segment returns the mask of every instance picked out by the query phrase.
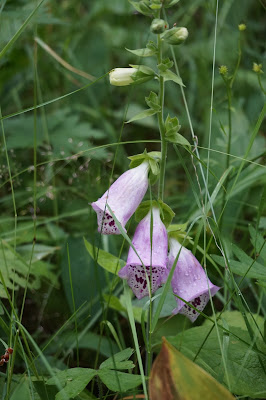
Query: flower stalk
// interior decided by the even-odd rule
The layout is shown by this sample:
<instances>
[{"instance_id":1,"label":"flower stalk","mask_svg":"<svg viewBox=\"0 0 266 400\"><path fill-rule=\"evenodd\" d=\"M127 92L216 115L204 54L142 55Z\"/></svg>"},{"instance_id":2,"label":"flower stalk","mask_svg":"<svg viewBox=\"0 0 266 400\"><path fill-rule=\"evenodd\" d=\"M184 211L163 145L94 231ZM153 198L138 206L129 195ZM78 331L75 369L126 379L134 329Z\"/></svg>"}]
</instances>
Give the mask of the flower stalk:
<instances>
[{"instance_id":1,"label":"flower stalk","mask_svg":"<svg viewBox=\"0 0 266 400\"><path fill-rule=\"evenodd\" d=\"M159 80L159 104L161 108L157 115L161 141L161 165L159 183L158 198L163 201L164 194L165 174L166 167L167 149L167 143L165 135L164 117L163 113L164 109L164 79L160 73ZM158 66L162 61L162 42L161 35L158 35L157 40L158 51L157 58Z\"/></svg>"}]
</instances>

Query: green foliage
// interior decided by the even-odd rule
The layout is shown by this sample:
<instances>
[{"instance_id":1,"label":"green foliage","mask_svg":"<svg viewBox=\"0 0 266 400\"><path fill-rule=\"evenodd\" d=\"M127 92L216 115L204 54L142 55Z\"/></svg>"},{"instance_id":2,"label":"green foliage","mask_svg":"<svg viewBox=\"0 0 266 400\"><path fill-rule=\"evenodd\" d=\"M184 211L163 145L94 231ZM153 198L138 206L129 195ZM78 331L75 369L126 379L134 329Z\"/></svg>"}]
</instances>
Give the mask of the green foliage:
<instances>
[{"instance_id":1,"label":"green foliage","mask_svg":"<svg viewBox=\"0 0 266 400\"><path fill-rule=\"evenodd\" d=\"M120 268L121 268L125 265L124 261L103 250L95 248L85 239L84 240L84 241L86 248L93 260L94 260L103 268L109 272L113 274L117 275Z\"/></svg>"},{"instance_id":2,"label":"green foliage","mask_svg":"<svg viewBox=\"0 0 266 400\"><path fill-rule=\"evenodd\" d=\"M165 400L171 398L182 399L190 399L199 400L203 398L210 400L215 397L218 400L233 400L234 396L208 374L208 373L185 357L164 338L161 351L154 363L152 370L149 384L151 400Z\"/></svg>"},{"instance_id":3,"label":"green foliage","mask_svg":"<svg viewBox=\"0 0 266 400\"><path fill-rule=\"evenodd\" d=\"M52 264L39 260L47 255L47 246L44 251L43 247L37 247L34 252L32 257L28 254L28 259L26 259L6 245L6 247L2 247L0 255L1 272L0 279L0 297L7 298L8 294L4 288L17 290L20 288L24 288L27 286L31 289L38 290L41 286L41 279L43 278L54 285L58 285L56 274L55 274L53 265ZM56 248L49 247L48 255L51 251L55 252ZM23 247L24 251L25 247Z\"/></svg>"},{"instance_id":4,"label":"green foliage","mask_svg":"<svg viewBox=\"0 0 266 400\"><path fill-rule=\"evenodd\" d=\"M82 392L91 380L97 375L108 388L113 391L125 391L139 386L141 382L140 376L121 372L119 371L114 371L114 369L132 369L135 365L127 359L132 355L133 351L132 349L128 348L116 354L103 362L100 366L99 370L84 368L74 368L59 372L55 377L49 379L46 384L54 386L58 380L63 387L64 388L55 395L55 400L63 400L67 398L73 398Z\"/></svg>"},{"instance_id":5,"label":"green foliage","mask_svg":"<svg viewBox=\"0 0 266 400\"><path fill-rule=\"evenodd\" d=\"M72 0L55 1L13 0L0 4L0 90L1 94L0 163L0 358L8 345L15 349L9 361L0 367L0 397L4 400L49 400L71 398L88 400L120 396L109 392L125 392L120 398L145 393L147 378L142 369L144 359L148 370L164 335L186 356L193 360L236 396L265 399L265 317L266 313L265 180L263 122L265 115L265 75L252 72L253 62L265 71L262 51L264 44L264 8L262 2L220 2L216 25L216 2L168 0L113 1L97 0L76 2ZM158 198L157 185L163 160L158 125L161 110L167 145L166 180L161 213L170 233L186 243L206 269L210 279L222 288L194 325L182 315L171 315L177 301L170 286L159 288L152 298L134 299L125 282L124 292L117 273L126 263L128 245L124 240L132 237L136 226L134 218L127 224L127 236L100 236L97 232L96 215L88 204L100 197L114 180L128 168L128 154L133 169L145 159L149 160L152 201ZM159 17L166 21L167 36L175 32L174 24L189 27L189 38L184 45L171 47L165 40L158 46L158 35L150 31L151 21ZM130 65L139 69L134 79L142 84L118 89L109 85L108 70ZM144 217L150 205L149 191L142 206L136 214L138 220ZM158 88L159 76L164 77L165 95L162 104ZM223 80L218 66L226 66L228 73ZM240 32L238 26L244 20L248 29ZM136 364L136 374L127 373ZM211 314L218 325L207 319Z\"/></svg>"},{"instance_id":6,"label":"green foliage","mask_svg":"<svg viewBox=\"0 0 266 400\"><path fill-rule=\"evenodd\" d=\"M256 352L251 341L241 313L235 311L223 313L222 320L227 321L229 333L225 332L225 337L221 328L219 328L218 334L210 322L200 327L192 328L186 331L186 335L180 333L175 337L168 337L169 341L188 357L193 360L197 353L196 363L198 364L214 377L229 387L232 392L239 395L248 396L252 398L264 398L266 393L265 380L265 372L260 365L265 364L265 345L257 331L256 336L256 342L262 353ZM221 335L220 339L229 337L229 344L227 352L222 357L217 334ZM254 316L259 324L262 325L262 318ZM222 368L223 374L220 374Z\"/></svg>"}]
</instances>

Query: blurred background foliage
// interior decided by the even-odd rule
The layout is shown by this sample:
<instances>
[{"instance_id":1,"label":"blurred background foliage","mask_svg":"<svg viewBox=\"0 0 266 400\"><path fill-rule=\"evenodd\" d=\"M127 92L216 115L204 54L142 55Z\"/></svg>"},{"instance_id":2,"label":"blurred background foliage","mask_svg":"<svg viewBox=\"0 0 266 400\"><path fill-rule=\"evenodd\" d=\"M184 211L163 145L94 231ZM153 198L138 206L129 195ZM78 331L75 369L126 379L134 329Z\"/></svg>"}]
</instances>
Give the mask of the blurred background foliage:
<instances>
[{"instance_id":1,"label":"blurred background foliage","mask_svg":"<svg viewBox=\"0 0 266 400\"><path fill-rule=\"evenodd\" d=\"M78 316L80 329L85 329L83 338L87 338L82 355L81 366L88 357L88 348L97 349L98 326L91 330L101 315L104 299L101 293L107 290L110 279L108 274L98 269L84 248L83 236L93 243L118 256L122 242L121 237L99 237L96 226L96 215L87 204L98 198L108 187L112 174L112 181L128 168L127 156L143 152L145 146L148 151L159 149L159 143L139 142L159 139L156 119L152 117L129 124L122 123L145 107L144 97L152 90L157 91L157 82L150 82L134 87L117 88L109 86L108 73L112 68L142 63L155 67L153 59L139 59L124 49L144 48L148 40L155 40L155 35L149 32L150 19L135 12L127 0L63 0L59 1L47 0L12 47L0 60L0 85L3 122L14 189L17 218L15 217L3 136L0 139L0 201L1 205L0 230L3 247L10 260L10 288L16 283L16 306L20 306L26 281L26 266L32 256L31 251L34 238L34 198L36 189L36 242L33 256L30 283L26 301L23 324L42 344L63 325L73 312L69 272L70 261L76 308L83 306ZM228 135L228 115L225 84L219 73L219 65L226 65L232 75L238 58L239 24L244 22L248 27L241 35L242 57L232 92L232 141L230 163L233 169L229 179L230 186L247 148L265 99L252 68L253 62L263 63L265 54L265 2L245 0L237 1L225 0L220 3L218 21L214 84L213 117L211 143L209 188L210 194L225 170ZM166 13L170 25L187 26L190 35L185 44L175 49L177 62L184 84L190 114L203 163L207 161L207 152L199 147L208 147L213 51L216 1L208 0L182 1ZM247 158L255 163L247 163L227 204L222 232L229 246L232 241L253 255L248 228L250 224L262 230L266 228L266 219L262 215L260 200L265 182L265 169L261 167L265 145L265 133L262 126ZM194 167L189 153L180 147L179 154L169 145L165 200L176 212L175 223L192 222L199 211L192 187L199 193ZM0 49L5 46L36 6L36 1L24 0L2 1L0 19ZM181 133L192 143L188 120L179 87L170 81L166 86L166 114L177 116L182 126ZM69 356L75 340L73 332L61 334L60 348L49 347L50 354L54 354L54 363ZM221 192L215 202L217 216L221 212L222 198ZM61 99L53 100L82 88L102 76L104 77L88 87ZM34 188L34 153L37 158L37 182ZM49 103L35 112L31 108L45 102ZM133 220L128 230L131 236L136 224ZM197 223L189 234L195 237L198 227ZM55 54L68 64L67 68L56 59ZM219 254L213 242L209 252ZM105 357L110 355L108 348L103 346ZM114 144L121 142L137 141L120 146ZM184 169L184 164L191 179L190 183ZM120 256L125 259L127 246ZM165 55L171 57L170 51L166 49ZM6 295L0 285L0 295ZM63 347L64 357L58 356ZM218 274L210 270L210 277ZM16 265L12 263L12 257L16 258ZM2 270L5 263L0 259ZM72 357L70 364L76 365ZM28 108L32 111L20 112Z\"/></svg>"}]
</instances>

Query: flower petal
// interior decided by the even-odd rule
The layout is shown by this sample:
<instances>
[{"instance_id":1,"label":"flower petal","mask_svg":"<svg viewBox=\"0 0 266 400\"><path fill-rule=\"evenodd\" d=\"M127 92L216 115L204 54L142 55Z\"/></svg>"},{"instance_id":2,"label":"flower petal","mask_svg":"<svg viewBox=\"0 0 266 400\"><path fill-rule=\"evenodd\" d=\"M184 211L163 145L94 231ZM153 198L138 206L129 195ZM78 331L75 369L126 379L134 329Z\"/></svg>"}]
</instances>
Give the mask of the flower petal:
<instances>
[{"instance_id":1,"label":"flower petal","mask_svg":"<svg viewBox=\"0 0 266 400\"><path fill-rule=\"evenodd\" d=\"M147 215L138 225L132 241L137 253L130 247L126 266L119 271L119 276L124 279L128 279L128 284L138 299L149 295L147 280L147 276L149 279L152 293L156 291L166 280L169 272L167 268L167 258L168 242L166 229L160 218L160 212L158 208L154 207L152 210L153 216L153 226L152 247L151 244L151 234L150 230L151 220L151 210Z\"/></svg>"},{"instance_id":2,"label":"flower petal","mask_svg":"<svg viewBox=\"0 0 266 400\"><path fill-rule=\"evenodd\" d=\"M180 251L177 263L171 283L174 294L178 296L191 304L200 311L203 311L210 298L210 293L212 297L220 288L212 284L212 283L208 278L205 271L189 249L184 248L186 247L181 247L180 243L174 238L170 238L169 242L170 248L168 269L170 269L174 263L175 259ZM176 298L177 306L173 311L174 314L180 313L186 315L193 323L200 314L180 299Z\"/></svg>"},{"instance_id":3,"label":"flower petal","mask_svg":"<svg viewBox=\"0 0 266 400\"><path fill-rule=\"evenodd\" d=\"M91 204L92 208L96 211L98 223L98 232L105 234L119 234L121 233L109 211L107 205L109 206L122 226L123 228L129 219L133 214L142 200L148 188L148 175L149 165L147 161L145 161L137 167L127 171L118 178L103 195L101 198Z\"/></svg>"}]
</instances>

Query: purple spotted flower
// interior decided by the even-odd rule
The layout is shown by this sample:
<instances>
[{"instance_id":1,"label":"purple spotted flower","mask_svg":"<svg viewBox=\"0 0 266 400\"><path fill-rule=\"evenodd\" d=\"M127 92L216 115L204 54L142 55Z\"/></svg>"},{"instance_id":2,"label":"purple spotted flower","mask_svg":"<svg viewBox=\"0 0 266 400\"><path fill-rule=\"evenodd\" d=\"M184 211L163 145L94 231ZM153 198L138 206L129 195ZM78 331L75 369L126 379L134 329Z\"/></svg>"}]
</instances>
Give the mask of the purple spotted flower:
<instances>
[{"instance_id":1,"label":"purple spotted flower","mask_svg":"<svg viewBox=\"0 0 266 400\"><path fill-rule=\"evenodd\" d=\"M127 279L128 283L136 297L139 299L149 295L149 292L147 282L147 277L148 275L152 293L156 291L166 280L169 272L167 269L167 260L168 244L166 228L160 218L160 212L157 207L153 207L152 210L141 220L136 229L132 242L138 254L138 256L131 246L129 250L126 266L119 271L119 276L124 279ZM151 212L153 216L152 249L151 246Z\"/></svg>"},{"instance_id":2,"label":"purple spotted flower","mask_svg":"<svg viewBox=\"0 0 266 400\"><path fill-rule=\"evenodd\" d=\"M208 278L205 271L189 249L184 248L186 247L181 247L181 244L175 238L169 238L169 245L170 249L168 267L170 270L180 250L181 249L177 262L171 284L174 293L191 304L200 311L204 309L210 298L209 292L213 297L220 288L212 284ZM200 314L190 307L181 300L177 298L177 307L173 311L174 314L180 313L186 315L193 323Z\"/></svg>"},{"instance_id":3,"label":"purple spotted flower","mask_svg":"<svg viewBox=\"0 0 266 400\"><path fill-rule=\"evenodd\" d=\"M109 206L123 228L129 219L136 210L143 198L148 188L148 175L149 165L147 161L145 161L137 167L127 171L118 178L103 195L101 198L91 204L91 205L97 214L98 226L98 231L103 234L120 234L120 231L116 225L115 221L109 211L107 205Z\"/></svg>"}]
</instances>

